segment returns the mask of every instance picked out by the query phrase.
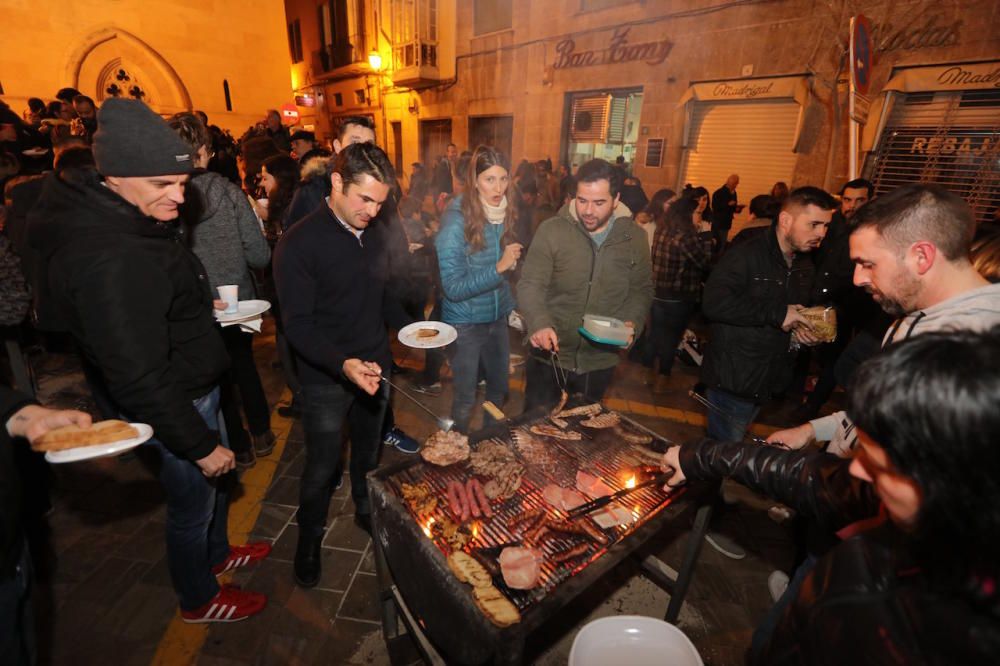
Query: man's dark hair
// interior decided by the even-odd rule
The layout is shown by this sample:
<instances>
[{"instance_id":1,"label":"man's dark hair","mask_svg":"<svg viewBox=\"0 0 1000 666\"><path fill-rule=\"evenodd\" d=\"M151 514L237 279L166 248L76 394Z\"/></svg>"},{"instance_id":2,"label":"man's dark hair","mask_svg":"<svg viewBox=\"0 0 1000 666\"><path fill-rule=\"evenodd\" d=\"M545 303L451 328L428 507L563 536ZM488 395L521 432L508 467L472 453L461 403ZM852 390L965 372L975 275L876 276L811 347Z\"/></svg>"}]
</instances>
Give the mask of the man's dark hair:
<instances>
[{"instance_id":1,"label":"man's dark hair","mask_svg":"<svg viewBox=\"0 0 1000 666\"><path fill-rule=\"evenodd\" d=\"M396 181L395 173L390 161L384 151L373 143L357 143L344 148L334 159L330 160L329 173L338 173L341 177L346 189L349 184L358 183L361 176L366 175L370 176L379 182L388 185L391 189L395 187Z\"/></svg>"},{"instance_id":2,"label":"man's dark hair","mask_svg":"<svg viewBox=\"0 0 1000 666\"><path fill-rule=\"evenodd\" d=\"M834 210L838 208L837 202L832 195L820 188L813 186L804 186L792 190L788 197L782 204L781 210L786 211L793 207L802 208L811 205L815 206L823 210Z\"/></svg>"},{"instance_id":3,"label":"man's dark hair","mask_svg":"<svg viewBox=\"0 0 1000 666\"><path fill-rule=\"evenodd\" d=\"M348 116L341 119L338 130L338 140L343 140L349 125L356 125L375 131L374 123L371 117L365 116Z\"/></svg>"},{"instance_id":4,"label":"man's dark hair","mask_svg":"<svg viewBox=\"0 0 1000 666\"><path fill-rule=\"evenodd\" d=\"M917 482L921 493L921 504L913 537L918 562L930 575L960 587L974 575L995 576L1000 558L1000 409L996 408L1000 385L1000 326L987 333L933 332L894 345L858 368L850 391L847 411L858 428L884 449L895 470Z\"/></svg>"},{"instance_id":5,"label":"man's dark hair","mask_svg":"<svg viewBox=\"0 0 1000 666\"><path fill-rule=\"evenodd\" d=\"M858 210L852 221L852 229L873 228L901 254L917 241L928 241L934 244L948 261L967 259L977 224L972 211L963 199L939 186L923 184L912 184L898 188L867 203Z\"/></svg>"},{"instance_id":6,"label":"man's dark hair","mask_svg":"<svg viewBox=\"0 0 1000 666\"><path fill-rule=\"evenodd\" d=\"M86 103L93 107L97 107L96 106L92 98L86 95L78 94L72 98L72 104L74 105Z\"/></svg>"},{"instance_id":7,"label":"man's dark hair","mask_svg":"<svg viewBox=\"0 0 1000 666\"><path fill-rule=\"evenodd\" d=\"M39 114L44 112L46 108L45 102L42 99L35 97L28 99L28 106L30 110L34 113Z\"/></svg>"},{"instance_id":8,"label":"man's dark hair","mask_svg":"<svg viewBox=\"0 0 1000 666\"><path fill-rule=\"evenodd\" d=\"M781 205L773 196L761 194L752 198L749 205L749 210L756 218L765 219L775 219L780 211Z\"/></svg>"},{"instance_id":9,"label":"man's dark hair","mask_svg":"<svg viewBox=\"0 0 1000 666\"><path fill-rule=\"evenodd\" d=\"M171 117L168 123L181 138L190 148L193 154L198 152L201 147L205 147L206 151L211 152L212 142L212 135L196 114L187 112L180 112Z\"/></svg>"},{"instance_id":10,"label":"man's dark hair","mask_svg":"<svg viewBox=\"0 0 1000 666\"><path fill-rule=\"evenodd\" d=\"M82 146L73 146L61 151L55 156L53 166L54 170L58 172L70 169L75 169L89 167L95 167L95 162L91 148L84 145Z\"/></svg>"},{"instance_id":11,"label":"man's dark hair","mask_svg":"<svg viewBox=\"0 0 1000 666\"><path fill-rule=\"evenodd\" d=\"M538 189L537 182L534 176L530 175L526 175L517 182L516 186L518 191L522 194L537 195L539 190Z\"/></svg>"},{"instance_id":12,"label":"man's dark hair","mask_svg":"<svg viewBox=\"0 0 1000 666\"><path fill-rule=\"evenodd\" d=\"M622 176L621 172L606 161L602 159L593 159L583 164L579 169L575 177L577 184L585 182L590 183L606 179L609 183L610 193L613 198L619 194L622 186Z\"/></svg>"},{"instance_id":13,"label":"man's dark hair","mask_svg":"<svg viewBox=\"0 0 1000 666\"><path fill-rule=\"evenodd\" d=\"M55 95L56 99L70 104L74 98L82 93L78 90L71 87L66 87L60 89Z\"/></svg>"},{"instance_id":14,"label":"man's dark hair","mask_svg":"<svg viewBox=\"0 0 1000 666\"><path fill-rule=\"evenodd\" d=\"M874 196L874 184L869 180L863 178L859 178L846 182L838 194L842 196L847 188L858 189L865 188L867 191L867 198L870 199Z\"/></svg>"}]
</instances>

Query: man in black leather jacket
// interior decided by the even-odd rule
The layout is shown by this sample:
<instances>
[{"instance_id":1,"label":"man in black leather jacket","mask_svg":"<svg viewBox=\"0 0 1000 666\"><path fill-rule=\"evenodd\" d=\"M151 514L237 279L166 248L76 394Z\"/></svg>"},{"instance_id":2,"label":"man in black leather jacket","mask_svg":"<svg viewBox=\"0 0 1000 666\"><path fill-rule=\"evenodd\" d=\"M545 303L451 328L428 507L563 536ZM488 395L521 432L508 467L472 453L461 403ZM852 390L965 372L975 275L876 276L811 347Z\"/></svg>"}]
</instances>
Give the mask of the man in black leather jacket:
<instances>
[{"instance_id":1,"label":"man in black leather jacket","mask_svg":"<svg viewBox=\"0 0 1000 666\"><path fill-rule=\"evenodd\" d=\"M785 612L779 625L750 657L751 663L782 664L898 663L903 664L995 664L1000 654L1000 543L1000 472L1000 413L995 404L1000 391L1000 329L983 334L965 332L931 333L899 344L860 367L850 395L849 413L858 427L860 447L853 461L813 450L791 451L734 442L705 442L668 449L664 465L678 471L669 482L716 481L726 476L788 505L826 529L837 530L844 541L818 562Z\"/></svg>"}]
</instances>

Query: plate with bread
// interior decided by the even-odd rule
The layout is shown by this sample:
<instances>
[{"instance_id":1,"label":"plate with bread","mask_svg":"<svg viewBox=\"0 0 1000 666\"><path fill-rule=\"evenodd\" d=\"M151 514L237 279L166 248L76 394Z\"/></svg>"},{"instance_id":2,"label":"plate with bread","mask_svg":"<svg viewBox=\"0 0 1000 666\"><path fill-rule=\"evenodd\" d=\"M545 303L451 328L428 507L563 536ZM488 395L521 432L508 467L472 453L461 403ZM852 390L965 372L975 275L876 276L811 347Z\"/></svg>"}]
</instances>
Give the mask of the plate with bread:
<instances>
[{"instance_id":1,"label":"plate with bread","mask_svg":"<svg viewBox=\"0 0 1000 666\"><path fill-rule=\"evenodd\" d=\"M451 325L436 321L421 321L410 324L401 329L398 334L399 342L411 348L428 349L446 346L457 339L457 330Z\"/></svg>"},{"instance_id":2,"label":"plate with bread","mask_svg":"<svg viewBox=\"0 0 1000 666\"><path fill-rule=\"evenodd\" d=\"M75 462L113 455L133 449L153 437L153 427L140 423L130 423L113 419L93 423L89 428L72 425L51 430L33 443L33 450L45 452L46 461L54 464Z\"/></svg>"}]
</instances>

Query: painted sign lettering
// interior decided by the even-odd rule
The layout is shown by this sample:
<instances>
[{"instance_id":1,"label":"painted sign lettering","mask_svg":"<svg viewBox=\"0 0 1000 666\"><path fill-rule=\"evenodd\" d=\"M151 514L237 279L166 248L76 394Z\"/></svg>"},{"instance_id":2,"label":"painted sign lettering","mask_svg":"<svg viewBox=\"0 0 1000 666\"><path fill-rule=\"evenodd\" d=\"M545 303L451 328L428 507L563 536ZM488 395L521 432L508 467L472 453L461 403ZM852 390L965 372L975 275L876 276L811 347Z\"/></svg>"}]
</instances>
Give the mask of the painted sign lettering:
<instances>
[{"instance_id":1,"label":"painted sign lettering","mask_svg":"<svg viewBox=\"0 0 1000 666\"><path fill-rule=\"evenodd\" d=\"M575 41L571 38L560 41L556 46L557 57L553 67L557 69L562 69L634 62L643 62L652 66L658 65L665 61L673 47L673 43L666 39L656 42L648 42L632 44L628 43L629 28L616 28L613 34L608 48L599 50L578 51Z\"/></svg>"},{"instance_id":2,"label":"painted sign lettering","mask_svg":"<svg viewBox=\"0 0 1000 666\"><path fill-rule=\"evenodd\" d=\"M899 50L909 50L947 46L952 46L959 43L960 31L963 21L959 20L947 25L937 25L941 20L941 15L931 15L923 25L915 28L907 26L898 28L887 21L872 25L873 41L876 51L883 52Z\"/></svg>"},{"instance_id":3,"label":"painted sign lettering","mask_svg":"<svg viewBox=\"0 0 1000 666\"><path fill-rule=\"evenodd\" d=\"M735 97L748 99L767 94L771 92L774 86L773 80L765 85L756 85L748 83L741 85L734 85L727 83L720 83L713 89L712 93L713 97Z\"/></svg>"},{"instance_id":4,"label":"painted sign lettering","mask_svg":"<svg viewBox=\"0 0 1000 666\"><path fill-rule=\"evenodd\" d=\"M1000 68L996 68L992 72L984 73L977 73L959 66L945 68L937 78L937 82L947 85L967 86L973 84L991 84L993 87L1000 88Z\"/></svg>"},{"instance_id":5,"label":"painted sign lettering","mask_svg":"<svg viewBox=\"0 0 1000 666\"><path fill-rule=\"evenodd\" d=\"M931 155L935 154L946 155L954 154L959 155L980 156L991 150L992 141L990 137L976 138L970 137L936 136L934 137L914 137L910 150L910 154L920 154Z\"/></svg>"}]
</instances>

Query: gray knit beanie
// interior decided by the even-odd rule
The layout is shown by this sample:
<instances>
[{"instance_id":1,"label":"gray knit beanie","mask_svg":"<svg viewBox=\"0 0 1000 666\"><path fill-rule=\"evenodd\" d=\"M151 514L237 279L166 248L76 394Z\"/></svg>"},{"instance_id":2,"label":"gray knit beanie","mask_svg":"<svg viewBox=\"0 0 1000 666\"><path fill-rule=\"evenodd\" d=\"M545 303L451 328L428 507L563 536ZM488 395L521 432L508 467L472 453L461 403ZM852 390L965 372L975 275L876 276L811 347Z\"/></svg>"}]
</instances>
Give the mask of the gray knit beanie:
<instances>
[{"instance_id":1,"label":"gray knit beanie","mask_svg":"<svg viewBox=\"0 0 1000 666\"><path fill-rule=\"evenodd\" d=\"M103 102L98 113L98 130L93 137L93 152L98 171L104 176L127 177L145 177L187 174L194 170L193 162L190 148L164 120L141 101L129 99L111 98Z\"/></svg>"}]
</instances>

